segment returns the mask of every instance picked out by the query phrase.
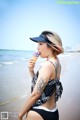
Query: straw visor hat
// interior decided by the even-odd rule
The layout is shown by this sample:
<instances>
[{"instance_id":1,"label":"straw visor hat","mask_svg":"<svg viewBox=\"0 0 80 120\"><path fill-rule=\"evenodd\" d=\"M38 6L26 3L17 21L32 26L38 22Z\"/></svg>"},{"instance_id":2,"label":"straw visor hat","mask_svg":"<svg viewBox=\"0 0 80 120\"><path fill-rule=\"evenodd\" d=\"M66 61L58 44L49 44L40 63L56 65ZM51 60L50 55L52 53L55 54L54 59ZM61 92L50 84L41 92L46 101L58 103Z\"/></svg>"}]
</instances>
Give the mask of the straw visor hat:
<instances>
[{"instance_id":1,"label":"straw visor hat","mask_svg":"<svg viewBox=\"0 0 80 120\"><path fill-rule=\"evenodd\" d=\"M37 37L30 38L32 41L37 42L45 42L49 44L49 46L53 48L57 53L58 54L65 52L64 51L62 46L62 42L60 37L57 33L49 31L44 31Z\"/></svg>"}]
</instances>

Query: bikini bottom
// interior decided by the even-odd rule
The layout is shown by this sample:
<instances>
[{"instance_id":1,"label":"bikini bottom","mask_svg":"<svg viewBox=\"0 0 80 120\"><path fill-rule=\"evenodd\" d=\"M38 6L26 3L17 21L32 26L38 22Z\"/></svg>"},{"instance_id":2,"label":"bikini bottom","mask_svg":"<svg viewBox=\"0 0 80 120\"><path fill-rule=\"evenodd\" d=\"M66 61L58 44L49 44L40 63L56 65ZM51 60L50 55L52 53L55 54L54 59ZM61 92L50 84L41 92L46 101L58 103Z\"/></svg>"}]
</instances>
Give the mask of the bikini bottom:
<instances>
[{"instance_id":1,"label":"bikini bottom","mask_svg":"<svg viewBox=\"0 0 80 120\"><path fill-rule=\"evenodd\" d=\"M44 106L39 106L37 107L32 107L31 110L37 112L43 119L44 120L59 120L59 116L58 109L56 107L52 110L50 110L46 108L42 107Z\"/></svg>"}]
</instances>

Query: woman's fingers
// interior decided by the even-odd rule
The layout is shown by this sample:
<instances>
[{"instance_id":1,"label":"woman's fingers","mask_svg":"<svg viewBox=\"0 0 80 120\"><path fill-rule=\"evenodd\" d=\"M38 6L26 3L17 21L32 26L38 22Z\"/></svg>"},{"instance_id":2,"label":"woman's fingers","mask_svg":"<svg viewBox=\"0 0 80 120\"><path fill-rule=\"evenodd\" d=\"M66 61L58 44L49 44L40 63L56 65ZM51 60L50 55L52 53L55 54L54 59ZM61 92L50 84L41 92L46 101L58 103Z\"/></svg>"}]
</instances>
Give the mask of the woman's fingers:
<instances>
[{"instance_id":1,"label":"woman's fingers","mask_svg":"<svg viewBox=\"0 0 80 120\"><path fill-rule=\"evenodd\" d=\"M36 61L32 58L31 58L28 64L29 71L30 70L34 70L35 62Z\"/></svg>"},{"instance_id":2,"label":"woman's fingers","mask_svg":"<svg viewBox=\"0 0 80 120\"><path fill-rule=\"evenodd\" d=\"M31 58L33 59L30 59L30 63L31 62L35 63L35 59Z\"/></svg>"}]
</instances>

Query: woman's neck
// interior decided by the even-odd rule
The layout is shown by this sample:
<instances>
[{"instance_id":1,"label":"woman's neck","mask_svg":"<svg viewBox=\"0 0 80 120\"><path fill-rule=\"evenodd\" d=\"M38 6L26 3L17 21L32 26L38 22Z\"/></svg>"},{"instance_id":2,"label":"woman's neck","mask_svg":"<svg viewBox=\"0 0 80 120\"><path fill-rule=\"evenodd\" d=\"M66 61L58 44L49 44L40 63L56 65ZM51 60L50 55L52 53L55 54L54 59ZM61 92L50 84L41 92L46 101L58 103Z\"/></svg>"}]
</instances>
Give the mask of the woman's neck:
<instances>
[{"instance_id":1,"label":"woman's neck","mask_svg":"<svg viewBox=\"0 0 80 120\"><path fill-rule=\"evenodd\" d=\"M53 58L54 59L56 59L58 57L54 55L51 55L47 57L47 61Z\"/></svg>"}]
</instances>

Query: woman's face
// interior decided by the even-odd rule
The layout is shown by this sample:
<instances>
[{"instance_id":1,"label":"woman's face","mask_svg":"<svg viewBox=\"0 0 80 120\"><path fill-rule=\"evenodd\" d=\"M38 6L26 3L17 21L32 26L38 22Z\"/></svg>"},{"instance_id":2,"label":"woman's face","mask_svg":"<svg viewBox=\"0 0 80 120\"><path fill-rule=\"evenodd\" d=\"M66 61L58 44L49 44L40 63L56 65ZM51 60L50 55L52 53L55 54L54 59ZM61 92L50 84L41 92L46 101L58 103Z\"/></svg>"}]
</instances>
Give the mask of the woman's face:
<instances>
[{"instance_id":1,"label":"woman's face","mask_svg":"<svg viewBox=\"0 0 80 120\"><path fill-rule=\"evenodd\" d=\"M38 47L37 48L40 53L40 56L43 58L47 58L51 50L47 45L47 43L42 42L38 42Z\"/></svg>"}]
</instances>

